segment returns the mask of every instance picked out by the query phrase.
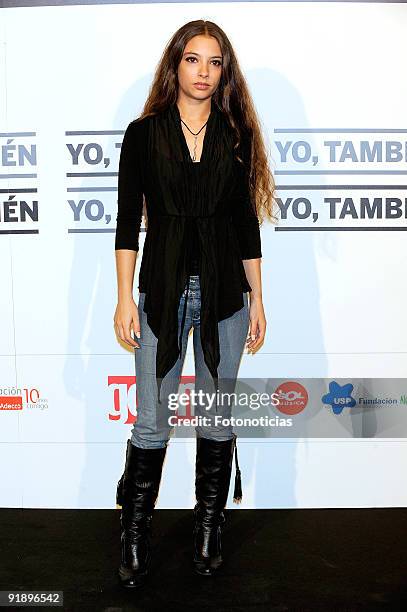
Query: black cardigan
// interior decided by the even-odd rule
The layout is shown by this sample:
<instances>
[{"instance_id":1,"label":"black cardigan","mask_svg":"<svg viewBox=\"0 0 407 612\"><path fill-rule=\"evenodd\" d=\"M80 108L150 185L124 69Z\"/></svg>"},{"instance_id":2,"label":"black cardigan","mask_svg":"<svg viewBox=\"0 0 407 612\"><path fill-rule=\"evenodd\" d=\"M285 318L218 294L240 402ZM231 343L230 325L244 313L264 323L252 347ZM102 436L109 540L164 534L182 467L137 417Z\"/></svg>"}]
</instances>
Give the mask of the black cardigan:
<instances>
[{"instance_id":1,"label":"black cardigan","mask_svg":"<svg viewBox=\"0 0 407 612\"><path fill-rule=\"evenodd\" d=\"M181 354L181 339L185 320L186 300L180 333L178 338L178 311L180 298L189 280L192 240L198 241L201 270L200 276L201 298L201 337L204 359L218 390L218 366L220 360L218 322L230 316L243 307L243 292L251 291L245 272L242 260L262 257L259 222L251 204L248 185L248 147L242 144L240 150L244 165L234 158L232 132L223 111L211 99L211 110L205 132L200 163L193 162L182 130L179 109L175 102L160 113L130 122L124 134L119 161L117 225L115 239L115 249L127 249L138 251L144 194L146 202L147 228L140 270L138 290L145 293L144 310L149 325L157 339L156 376L159 394L162 379L171 369Z\"/></svg>"}]
</instances>

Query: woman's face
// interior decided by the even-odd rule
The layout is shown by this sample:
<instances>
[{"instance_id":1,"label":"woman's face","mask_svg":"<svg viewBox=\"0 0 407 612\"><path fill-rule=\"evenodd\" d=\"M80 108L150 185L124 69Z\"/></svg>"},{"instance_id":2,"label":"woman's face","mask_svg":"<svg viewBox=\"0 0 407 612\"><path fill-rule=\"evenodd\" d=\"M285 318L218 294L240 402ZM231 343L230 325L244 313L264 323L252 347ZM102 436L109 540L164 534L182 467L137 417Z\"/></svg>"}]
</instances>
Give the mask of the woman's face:
<instances>
[{"instance_id":1,"label":"woman's face","mask_svg":"<svg viewBox=\"0 0 407 612\"><path fill-rule=\"evenodd\" d=\"M211 97L216 90L222 74L222 57L220 47L216 38L200 35L196 35L186 44L182 58L178 68L178 79L179 87L186 96L198 99L205 99ZM207 86L202 86L203 82Z\"/></svg>"}]
</instances>

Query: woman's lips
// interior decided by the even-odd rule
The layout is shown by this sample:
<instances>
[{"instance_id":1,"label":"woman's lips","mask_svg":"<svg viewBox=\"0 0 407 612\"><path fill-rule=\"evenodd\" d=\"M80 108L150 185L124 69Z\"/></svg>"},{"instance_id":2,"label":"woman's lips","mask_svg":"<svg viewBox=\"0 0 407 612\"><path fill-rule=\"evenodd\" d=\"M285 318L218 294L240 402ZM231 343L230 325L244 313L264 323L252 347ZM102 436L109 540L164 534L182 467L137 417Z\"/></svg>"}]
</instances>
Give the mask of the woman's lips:
<instances>
[{"instance_id":1,"label":"woman's lips","mask_svg":"<svg viewBox=\"0 0 407 612\"><path fill-rule=\"evenodd\" d=\"M207 89L209 86L209 84L199 83L194 83L194 86L199 89Z\"/></svg>"}]
</instances>

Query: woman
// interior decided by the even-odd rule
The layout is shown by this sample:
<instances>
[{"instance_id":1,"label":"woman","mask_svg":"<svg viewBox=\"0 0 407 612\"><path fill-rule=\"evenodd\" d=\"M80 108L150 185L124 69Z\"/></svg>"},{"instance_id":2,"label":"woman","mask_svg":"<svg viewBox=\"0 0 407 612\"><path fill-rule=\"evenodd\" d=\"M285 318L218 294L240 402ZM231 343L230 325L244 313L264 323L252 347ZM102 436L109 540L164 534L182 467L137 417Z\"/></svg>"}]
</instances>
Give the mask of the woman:
<instances>
[{"instance_id":1,"label":"woman","mask_svg":"<svg viewBox=\"0 0 407 612\"><path fill-rule=\"evenodd\" d=\"M150 540L152 515L158 492L167 445L172 429L169 423L168 394L177 392L190 329L194 329L195 387L220 391L234 386L249 327L248 350L259 348L265 336L266 322L262 300L260 263L262 257L259 225L264 215L273 220L274 181L267 164L267 155L253 104L230 42L224 32L213 22L198 20L186 24L175 33L164 51L141 116L129 124L124 134L119 163L117 223L115 249L118 286L118 302L114 318L116 332L119 338L135 349L138 413L127 448L125 469L117 488L117 502L121 509L121 563L119 574L123 586L140 586L147 575L151 558ZM195 492L194 565L197 574L212 575L221 564L221 528L229 489L233 451L236 459L235 502L241 499L235 435L229 426L215 426L211 420L208 425L196 427L197 441ZM143 210L148 221L139 278L139 302L137 308L132 295L136 255L139 249L139 235ZM208 407L198 406L198 414L208 416Z\"/></svg>"}]
</instances>

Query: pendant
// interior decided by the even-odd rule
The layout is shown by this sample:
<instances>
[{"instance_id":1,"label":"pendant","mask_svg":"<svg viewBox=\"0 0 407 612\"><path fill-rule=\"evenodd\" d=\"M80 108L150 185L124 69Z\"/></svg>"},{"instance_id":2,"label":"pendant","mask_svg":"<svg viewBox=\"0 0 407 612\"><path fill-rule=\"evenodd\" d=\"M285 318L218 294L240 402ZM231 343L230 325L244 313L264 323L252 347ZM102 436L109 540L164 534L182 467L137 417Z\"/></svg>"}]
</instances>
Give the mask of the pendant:
<instances>
[{"instance_id":1,"label":"pendant","mask_svg":"<svg viewBox=\"0 0 407 612\"><path fill-rule=\"evenodd\" d=\"M195 163L196 159L196 155L197 141L197 136L195 136L194 150L192 159Z\"/></svg>"}]
</instances>

